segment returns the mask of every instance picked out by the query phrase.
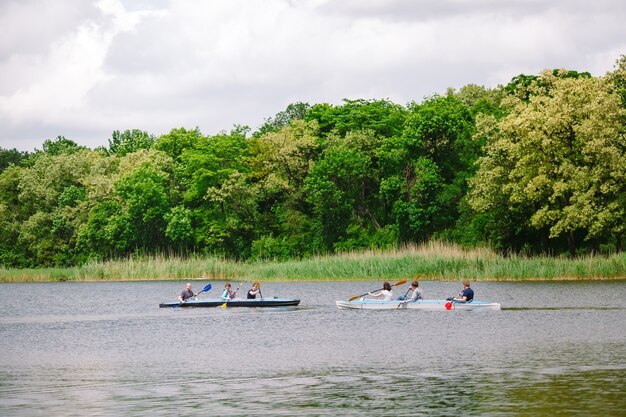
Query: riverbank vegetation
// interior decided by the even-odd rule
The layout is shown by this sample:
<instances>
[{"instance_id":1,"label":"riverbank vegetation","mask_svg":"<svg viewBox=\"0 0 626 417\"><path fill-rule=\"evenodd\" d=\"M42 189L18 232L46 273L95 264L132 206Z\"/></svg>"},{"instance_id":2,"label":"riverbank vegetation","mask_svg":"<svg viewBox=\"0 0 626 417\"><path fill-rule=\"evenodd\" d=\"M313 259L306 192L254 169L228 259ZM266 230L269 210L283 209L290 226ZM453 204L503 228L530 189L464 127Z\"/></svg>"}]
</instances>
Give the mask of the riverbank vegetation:
<instances>
[{"instance_id":1,"label":"riverbank vegetation","mask_svg":"<svg viewBox=\"0 0 626 417\"><path fill-rule=\"evenodd\" d=\"M342 279L413 275L414 270L445 279L464 273L472 278L537 277L544 267L546 276L596 276L596 261L610 265L620 259L626 224L626 57L619 58L614 71L598 78L584 72L557 70L514 77L509 84L492 89L471 85L404 105L385 100L345 100L342 105L293 103L254 131L237 125L231 131L206 136L197 129L177 128L157 137L140 130L114 131L106 147L90 150L65 137L44 141L42 150L29 153L0 149L0 265L3 277L13 274L12 269L42 268L42 274L66 279L188 277L210 268L215 276L261 276L267 278ZM484 258L431 257L428 266L421 257L395 255L416 242L445 241L467 248L489 247L499 254ZM610 267L599 275L616 276ZM564 253L573 260L562 262Z\"/></svg>"},{"instance_id":2,"label":"riverbank vegetation","mask_svg":"<svg viewBox=\"0 0 626 417\"><path fill-rule=\"evenodd\" d=\"M370 250L313 257L303 260L238 262L215 257L193 257L187 258L158 256L136 257L114 261L93 261L80 266L66 268L0 269L0 282L11 282L119 280L185 280L200 279L204 281L226 280L239 281L310 281L389 280L412 279L449 281L467 279L474 281L563 280L593 280L626 279L626 253L603 256L588 255L576 258L539 256L530 257L519 255L504 256L486 248L464 249L456 245L431 242L418 246L413 245L394 250Z\"/></svg>"}]
</instances>

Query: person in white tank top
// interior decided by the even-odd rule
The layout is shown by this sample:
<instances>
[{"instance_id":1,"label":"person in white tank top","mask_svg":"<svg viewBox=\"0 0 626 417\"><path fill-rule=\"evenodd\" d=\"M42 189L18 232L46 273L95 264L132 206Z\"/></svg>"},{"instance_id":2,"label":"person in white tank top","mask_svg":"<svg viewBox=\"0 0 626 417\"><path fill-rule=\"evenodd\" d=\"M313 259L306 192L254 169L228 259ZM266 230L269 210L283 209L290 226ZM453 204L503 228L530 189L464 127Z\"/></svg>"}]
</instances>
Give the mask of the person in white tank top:
<instances>
[{"instance_id":1,"label":"person in white tank top","mask_svg":"<svg viewBox=\"0 0 626 417\"><path fill-rule=\"evenodd\" d=\"M383 290L377 293L369 292L368 295L374 297L383 297L383 301L392 301L393 299L393 295L392 288L389 282L384 282L383 285Z\"/></svg>"}]
</instances>

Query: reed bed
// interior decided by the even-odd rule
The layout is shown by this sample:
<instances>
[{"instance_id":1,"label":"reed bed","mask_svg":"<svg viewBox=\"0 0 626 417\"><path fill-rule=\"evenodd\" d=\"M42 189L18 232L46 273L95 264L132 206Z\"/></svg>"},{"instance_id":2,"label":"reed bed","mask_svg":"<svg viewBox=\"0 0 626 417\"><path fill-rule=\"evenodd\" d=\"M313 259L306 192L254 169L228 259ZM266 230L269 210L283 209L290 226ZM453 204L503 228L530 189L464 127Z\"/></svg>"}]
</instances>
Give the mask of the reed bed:
<instances>
[{"instance_id":1,"label":"reed bed","mask_svg":"<svg viewBox=\"0 0 626 417\"><path fill-rule=\"evenodd\" d=\"M318 281L381 280L411 279L418 275L420 279L447 281L467 279L474 281L568 280L626 279L626 253L603 256L587 256L574 259L563 257L549 257L501 256L486 248L466 249L448 243L430 242L422 245L412 245L392 250L351 252L282 262L275 261L239 262L218 257L208 257L195 256L186 258L161 256L131 257L126 259L91 263L71 268L0 269L0 282L74 281L107 280L184 280L201 279L205 280Z\"/></svg>"}]
</instances>

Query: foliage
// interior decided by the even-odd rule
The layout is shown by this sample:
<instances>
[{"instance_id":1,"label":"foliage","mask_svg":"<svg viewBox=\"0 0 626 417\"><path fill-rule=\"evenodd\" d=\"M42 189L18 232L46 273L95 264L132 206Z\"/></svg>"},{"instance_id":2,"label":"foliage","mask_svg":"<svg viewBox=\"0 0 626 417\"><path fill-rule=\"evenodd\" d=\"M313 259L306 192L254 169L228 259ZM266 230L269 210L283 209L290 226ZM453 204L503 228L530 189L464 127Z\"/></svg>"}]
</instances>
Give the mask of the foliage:
<instances>
[{"instance_id":1,"label":"foliage","mask_svg":"<svg viewBox=\"0 0 626 417\"><path fill-rule=\"evenodd\" d=\"M368 130L373 132L377 135L388 137L400 134L406 114L406 110L400 106L387 100L346 100L342 106L335 106L324 104L315 105L306 113L305 120L317 120L321 133L329 133L334 132L341 136L345 136L347 132Z\"/></svg>"},{"instance_id":2,"label":"foliage","mask_svg":"<svg viewBox=\"0 0 626 417\"><path fill-rule=\"evenodd\" d=\"M62 136L58 136L55 140L45 140L43 144L43 152L49 155L54 155L70 154L86 148L80 146L75 142Z\"/></svg>"},{"instance_id":3,"label":"foliage","mask_svg":"<svg viewBox=\"0 0 626 417\"><path fill-rule=\"evenodd\" d=\"M254 133L254 137L259 137L270 132L276 132L289 125L291 122L304 119L304 118L311 107L308 103L298 102L287 105L285 110L276 114L275 117L266 119L264 124Z\"/></svg>"},{"instance_id":4,"label":"foliage","mask_svg":"<svg viewBox=\"0 0 626 417\"><path fill-rule=\"evenodd\" d=\"M9 269L0 268L0 282L52 281L125 280L160 279L164 280L181 279L188 280L192 277L203 282L218 280L275 282L290 281L374 281L412 279L418 274L419 280L456 281L467 279L473 281L514 281L535 280L552 281L575 280L623 280L626 269L626 253L603 256L585 256L575 259L550 256L503 256L485 248L465 249L453 244L432 241L426 244L406 246L394 249L357 251L299 259L282 260L278 257L266 256L246 262L226 259L215 256L192 256L184 257L160 254L148 256L131 256L120 259L102 261L92 260L80 266L67 268ZM269 247L274 247L274 243L267 242Z\"/></svg>"},{"instance_id":5,"label":"foliage","mask_svg":"<svg viewBox=\"0 0 626 417\"><path fill-rule=\"evenodd\" d=\"M572 70L549 70L540 74L515 76L508 85L492 89L472 84L402 106L387 100L344 100L340 105L295 103L267 120L255 133L243 125L208 136L197 129L177 128L157 137L141 130L113 131L107 148L90 150L62 136L43 142L43 150L31 153L0 149L0 266L23 267L80 265L122 257L174 253L186 256L209 254L238 260L281 261L359 250L387 249L443 238L470 247L488 245L503 253L578 255L600 251L620 251L626 228L626 57L619 58L614 71L600 78Z\"/></svg>"},{"instance_id":6,"label":"foliage","mask_svg":"<svg viewBox=\"0 0 626 417\"><path fill-rule=\"evenodd\" d=\"M27 152L22 152L15 149L5 149L0 146L0 173L11 165L19 165L30 157L30 154Z\"/></svg>"},{"instance_id":7,"label":"foliage","mask_svg":"<svg viewBox=\"0 0 626 417\"><path fill-rule=\"evenodd\" d=\"M566 237L570 254L576 255L574 238L577 231L584 231L586 240L606 236L622 236L626 222L624 196L626 189L626 127L623 122L625 111L606 78L571 78L544 72L537 81L549 94L531 96L528 101L513 97L507 102L511 112L489 133L490 141L486 149L486 155L480 159L480 170L471 181L473 185L471 204L476 210L486 212L508 205L508 210L517 214L519 219L528 227L547 230L550 238Z\"/></svg>"},{"instance_id":8,"label":"foliage","mask_svg":"<svg viewBox=\"0 0 626 417\"><path fill-rule=\"evenodd\" d=\"M112 134L112 136L109 140L109 148L108 150L109 154L121 156L121 157L139 150L149 150L153 145L155 140L154 137L147 132L136 129L121 132L116 130Z\"/></svg>"}]
</instances>

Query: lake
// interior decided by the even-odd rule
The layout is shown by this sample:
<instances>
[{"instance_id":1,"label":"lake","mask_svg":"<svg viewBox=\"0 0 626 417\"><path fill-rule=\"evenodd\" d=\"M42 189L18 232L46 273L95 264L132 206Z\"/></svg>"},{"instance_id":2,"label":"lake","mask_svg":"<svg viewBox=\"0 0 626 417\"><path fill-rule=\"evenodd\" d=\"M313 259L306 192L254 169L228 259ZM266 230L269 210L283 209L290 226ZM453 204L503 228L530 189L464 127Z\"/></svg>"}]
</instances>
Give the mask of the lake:
<instances>
[{"instance_id":1,"label":"lake","mask_svg":"<svg viewBox=\"0 0 626 417\"><path fill-rule=\"evenodd\" d=\"M626 282L473 283L477 299L502 303L502 311L349 311L336 309L335 301L382 287L380 282L295 283L262 283L264 297L301 298L300 307L284 309L211 308L207 309L157 308L160 301L173 301L184 287L184 281L148 282L84 282L0 284L0 416L296 416L342 415L351 416L551 415L624 415L626 400ZM461 283L422 281L426 298L443 298L457 294ZM198 298L217 298L224 282L212 281L213 291ZM195 292L203 288L209 281L192 281ZM397 296L407 290L407 285L394 289Z\"/></svg>"}]
</instances>

